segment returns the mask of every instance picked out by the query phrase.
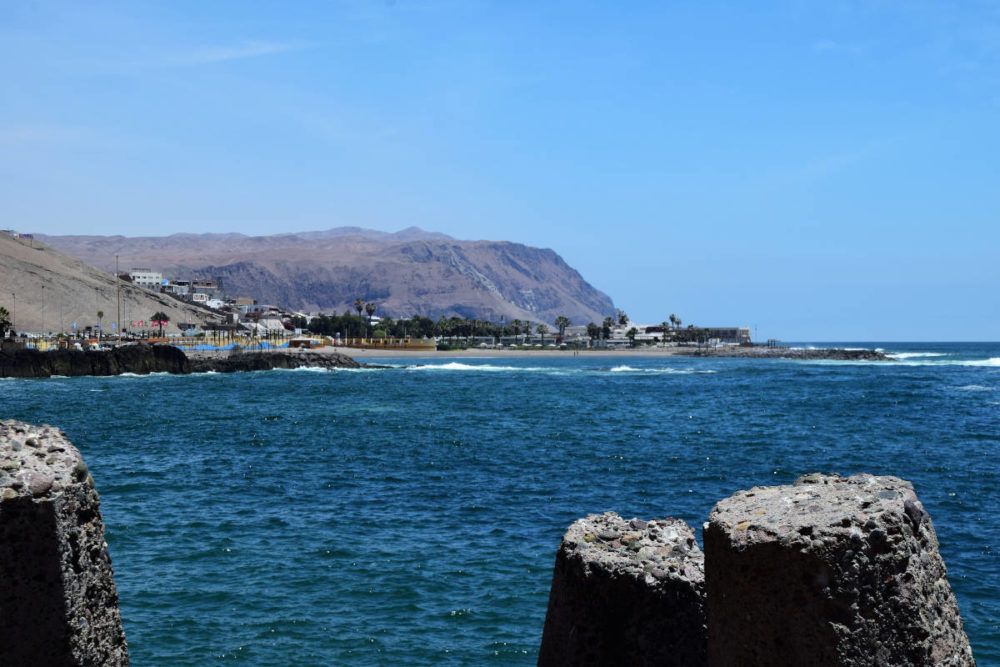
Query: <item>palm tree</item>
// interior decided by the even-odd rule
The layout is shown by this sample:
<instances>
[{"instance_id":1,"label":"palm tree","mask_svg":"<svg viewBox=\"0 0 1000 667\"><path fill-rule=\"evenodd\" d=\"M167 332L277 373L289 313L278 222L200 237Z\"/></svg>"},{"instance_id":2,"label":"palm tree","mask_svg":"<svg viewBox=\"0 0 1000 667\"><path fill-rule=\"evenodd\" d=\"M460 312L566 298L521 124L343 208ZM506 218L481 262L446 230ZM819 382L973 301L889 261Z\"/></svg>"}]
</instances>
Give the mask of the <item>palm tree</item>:
<instances>
[{"instance_id":1,"label":"palm tree","mask_svg":"<svg viewBox=\"0 0 1000 667\"><path fill-rule=\"evenodd\" d=\"M8 331L13 329L9 311L4 307L0 306L0 339L6 336Z\"/></svg>"},{"instance_id":2,"label":"palm tree","mask_svg":"<svg viewBox=\"0 0 1000 667\"><path fill-rule=\"evenodd\" d=\"M606 340L610 338L611 330L614 325L614 319L609 316L604 318L603 323L602 330L603 338Z\"/></svg>"},{"instance_id":3,"label":"palm tree","mask_svg":"<svg viewBox=\"0 0 1000 667\"><path fill-rule=\"evenodd\" d=\"M599 338L601 333L601 329L598 325L593 322L591 322L586 325L587 335L591 341L595 340Z\"/></svg>"},{"instance_id":4,"label":"palm tree","mask_svg":"<svg viewBox=\"0 0 1000 667\"><path fill-rule=\"evenodd\" d=\"M555 319L555 323L558 329L558 340L557 342L561 343L565 335L566 328L571 325L571 320L565 316L561 315Z\"/></svg>"},{"instance_id":5,"label":"palm tree","mask_svg":"<svg viewBox=\"0 0 1000 667\"><path fill-rule=\"evenodd\" d=\"M522 323L520 319L513 319L511 322L512 331L516 341L517 336L521 333L521 327Z\"/></svg>"},{"instance_id":6,"label":"palm tree","mask_svg":"<svg viewBox=\"0 0 1000 667\"><path fill-rule=\"evenodd\" d=\"M635 346L635 337L638 332L637 328L633 327L628 330L626 336L630 342L630 346L633 347Z\"/></svg>"},{"instance_id":7,"label":"palm tree","mask_svg":"<svg viewBox=\"0 0 1000 667\"><path fill-rule=\"evenodd\" d=\"M364 309L368 317L368 322L369 332L371 332L372 324L372 318L375 312L377 307L374 303L369 302L364 305ZM368 334L371 335L371 333Z\"/></svg>"},{"instance_id":8,"label":"palm tree","mask_svg":"<svg viewBox=\"0 0 1000 667\"><path fill-rule=\"evenodd\" d=\"M629 318L625 311L619 310L617 313L618 325L624 326L628 324Z\"/></svg>"},{"instance_id":9,"label":"palm tree","mask_svg":"<svg viewBox=\"0 0 1000 667\"><path fill-rule=\"evenodd\" d=\"M357 312L357 316L360 321L361 318L361 314L363 311L365 306L365 302L360 298L356 298L353 308Z\"/></svg>"},{"instance_id":10,"label":"palm tree","mask_svg":"<svg viewBox=\"0 0 1000 667\"><path fill-rule=\"evenodd\" d=\"M152 321L158 324L159 328L159 336L162 337L163 333L163 326L169 322L169 316L162 311L158 311L152 315Z\"/></svg>"},{"instance_id":11,"label":"palm tree","mask_svg":"<svg viewBox=\"0 0 1000 667\"><path fill-rule=\"evenodd\" d=\"M548 327L544 324L539 324L536 329L536 331L541 337L541 343L544 348L545 342L545 334L549 331Z\"/></svg>"},{"instance_id":12,"label":"palm tree","mask_svg":"<svg viewBox=\"0 0 1000 667\"><path fill-rule=\"evenodd\" d=\"M673 329L674 328L678 328L680 321L676 315L672 313L669 315L668 319Z\"/></svg>"},{"instance_id":13,"label":"palm tree","mask_svg":"<svg viewBox=\"0 0 1000 667\"><path fill-rule=\"evenodd\" d=\"M98 324L98 339L99 341L103 330L102 322L104 315L104 310L97 310Z\"/></svg>"}]
</instances>

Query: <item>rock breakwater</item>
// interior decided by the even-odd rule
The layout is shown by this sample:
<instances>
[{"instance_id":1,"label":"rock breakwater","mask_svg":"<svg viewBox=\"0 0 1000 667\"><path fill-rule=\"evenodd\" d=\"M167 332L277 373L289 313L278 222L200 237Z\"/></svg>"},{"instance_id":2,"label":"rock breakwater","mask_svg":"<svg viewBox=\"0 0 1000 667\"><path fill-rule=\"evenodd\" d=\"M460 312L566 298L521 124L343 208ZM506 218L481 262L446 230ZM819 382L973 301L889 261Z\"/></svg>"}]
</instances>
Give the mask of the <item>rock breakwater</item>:
<instances>
[{"instance_id":1,"label":"rock breakwater","mask_svg":"<svg viewBox=\"0 0 1000 667\"><path fill-rule=\"evenodd\" d=\"M99 500L92 478L78 450L58 430L48 426L35 426L15 421L0 421L0 665L128 665L129 657L118 605L118 598L104 536Z\"/></svg>"},{"instance_id":2,"label":"rock breakwater","mask_svg":"<svg viewBox=\"0 0 1000 667\"><path fill-rule=\"evenodd\" d=\"M227 372L290 369L305 367L336 368L359 368L361 364L344 354L294 351L242 352L191 359L179 348L168 345L153 345L135 344L102 351L57 350L43 352L31 349L0 350L0 378L42 378L54 376L110 376L131 373L142 375L152 373L188 374L195 372Z\"/></svg>"},{"instance_id":3,"label":"rock breakwater","mask_svg":"<svg viewBox=\"0 0 1000 667\"><path fill-rule=\"evenodd\" d=\"M163 345L127 345L109 350L97 351L87 351L63 349L43 352L31 349L23 349L0 351L0 377L27 378L41 378L55 376L109 376L127 373L144 374L162 372L183 374L191 372L190 363L183 351L175 347Z\"/></svg>"},{"instance_id":4,"label":"rock breakwater","mask_svg":"<svg viewBox=\"0 0 1000 667\"><path fill-rule=\"evenodd\" d=\"M334 369L339 368L359 368L363 365L342 353L314 352L302 350L298 351L242 352L226 355L191 359L191 372L220 372L224 373L281 369L312 368Z\"/></svg>"},{"instance_id":5,"label":"rock breakwater","mask_svg":"<svg viewBox=\"0 0 1000 667\"><path fill-rule=\"evenodd\" d=\"M666 561L661 547L631 549L623 536L642 522L625 522L614 515L590 516L571 525L558 551L539 661L540 665L601 664L813 665L839 667L881 664L917 667L928 665L971 666L975 663L946 574L933 525L909 483L894 477L821 475L813 473L788 486L758 487L735 494L715 505L704 531L704 557L695 546L683 554L672 551ZM666 563L673 565L671 581L688 594L667 605L649 604L662 594L663 580L655 575ZM663 657L678 649L680 632L708 649L680 664ZM683 523L672 520L665 524L681 535L692 534ZM700 633L692 619L705 619Z\"/></svg>"},{"instance_id":6,"label":"rock breakwater","mask_svg":"<svg viewBox=\"0 0 1000 667\"><path fill-rule=\"evenodd\" d=\"M889 362L896 361L880 350L866 349L822 348L794 348L755 346L731 346L715 348L679 348L677 354L684 356L703 357L769 358L778 359L809 360L851 361L884 361Z\"/></svg>"},{"instance_id":7,"label":"rock breakwater","mask_svg":"<svg viewBox=\"0 0 1000 667\"><path fill-rule=\"evenodd\" d=\"M689 525L677 519L647 521L623 519L614 512L580 519L569 528L558 552L538 665L581 665L604 664L699 666L706 664L706 648L704 596L704 559Z\"/></svg>"}]
</instances>

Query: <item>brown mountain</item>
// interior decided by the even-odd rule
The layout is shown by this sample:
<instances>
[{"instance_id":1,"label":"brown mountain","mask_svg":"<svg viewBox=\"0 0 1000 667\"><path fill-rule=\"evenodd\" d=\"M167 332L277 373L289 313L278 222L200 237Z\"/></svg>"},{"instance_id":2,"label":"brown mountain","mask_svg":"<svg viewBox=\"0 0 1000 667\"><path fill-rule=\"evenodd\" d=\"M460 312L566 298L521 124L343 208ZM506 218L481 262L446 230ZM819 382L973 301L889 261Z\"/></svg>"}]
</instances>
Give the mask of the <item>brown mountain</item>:
<instances>
[{"instance_id":1,"label":"brown mountain","mask_svg":"<svg viewBox=\"0 0 1000 667\"><path fill-rule=\"evenodd\" d=\"M98 311L104 311L102 325L109 334L117 317L118 289L112 273L98 270L37 240L18 239L0 231L0 304L13 314L17 331L38 332L71 331L74 321L79 329L98 324ZM137 320L149 321L156 311L164 311L170 319L170 331L179 322L197 323L212 320L211 313L205 309L182 303L168 296L147 291L131 285L122 284L122 322Z\"/></svg>"},{"instance_id":2,"label":"brown mountain","mask_svg":"<svg viewBox=\"0 0 1000 667\"><path fill-rule=\"evenodd\" d=\"M575 323L598 322L616 310L610 298L590 285L554 251L507 242L463 241L413 228L392 234L351 227L324 231L260 236L236 234L178 234L164 237L38 236L53 246L99 268L110 269L117 253L123 268L135 266L150 267L174 278L217 278L229 296L249 296L261 301L307 311L344 311L358 298L378 303L379 313L397 317L418 314L434 317L454 315L494 320L503 317L550 323L559 315L566 315Z\"/></svg>"}]
</instances>

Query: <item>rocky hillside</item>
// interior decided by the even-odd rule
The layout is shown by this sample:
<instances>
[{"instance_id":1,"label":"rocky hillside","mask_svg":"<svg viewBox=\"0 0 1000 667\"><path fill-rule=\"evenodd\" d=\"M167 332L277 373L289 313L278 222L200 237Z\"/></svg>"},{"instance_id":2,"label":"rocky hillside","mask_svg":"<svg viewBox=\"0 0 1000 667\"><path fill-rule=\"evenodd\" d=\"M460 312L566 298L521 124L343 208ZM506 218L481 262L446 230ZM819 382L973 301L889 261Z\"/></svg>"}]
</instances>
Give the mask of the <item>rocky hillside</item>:
<instances>
[{"instance_id":1,"label":"rocky hillside","mask_svg":"<svg viewBox=\"0 0 1000 667\"><path fill-rule=\"evenodd\" d=\"M164 237L39 236L54 246L104 270L118 253L124 266L149 266L175 277L218 278L230 296L250 296L259 300L309 311L343 311L358 297L378 303L380 315L403 316L418 314L434 317L455 315L494 320L505 318L551 323L557 315L566 315L575 323L597 322L615 311L610 298L590 285L554 251L507 242L463 241L413 228L392 234L356 228L342 228L325 231L267 236L248 236L237 234L175 235Z\"/></svg>"},{"instance_id":2,"label":"rocky hillside","mask_svg":"<svg viewBox=\"0 0 1000 667\"><path fill-rule=\"evenodd\" d=\"M30 332L70 330L75 321L80 329L97 324L97 311L104 311L104 329L109 332L116 317L117 289L112 273L100 270L36 240L16 239L0 232L0 305L13 312L17 330ZM184 304L167 296L146 291L130 285L123 285L122 292L123 311L122 320L149 320L156 311L164 311L171 319L171 330L177 322L202 322L212 318L209 311ZM114 257L111 252L112 270Z\"/></svg>"}]
</instances>

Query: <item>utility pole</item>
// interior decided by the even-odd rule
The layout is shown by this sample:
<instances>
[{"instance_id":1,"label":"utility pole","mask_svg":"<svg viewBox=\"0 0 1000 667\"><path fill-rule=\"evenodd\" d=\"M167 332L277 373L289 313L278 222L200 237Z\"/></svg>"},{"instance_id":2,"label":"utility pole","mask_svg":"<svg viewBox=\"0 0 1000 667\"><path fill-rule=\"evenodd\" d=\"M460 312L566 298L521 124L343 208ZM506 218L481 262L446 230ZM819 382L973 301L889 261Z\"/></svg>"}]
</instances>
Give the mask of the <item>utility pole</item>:
<instances>
[{"instance_id":1,"label":"utility pole","mask_svg":"<svg viewBox=\"0 0 1000 667\"><path fill-rule=\"evenodd\" d=\"M11 323L11 327L16 335L16 292L12 292L12 304Z\"/></svg>"},{"instance_id":2,"label":"utility pole","mask_svg":"<svg viewBox=\"0 0 1000 667\"><path fill-rule=\"evenodd\" d=\"M119 257L116 253L115 260L116 258L115 271L115 279L117 291L117 318L116 322L118 338L118 342L121 342L122 327L121 324L121 289L119 273Z\"/></svg>"}]
</instances>

